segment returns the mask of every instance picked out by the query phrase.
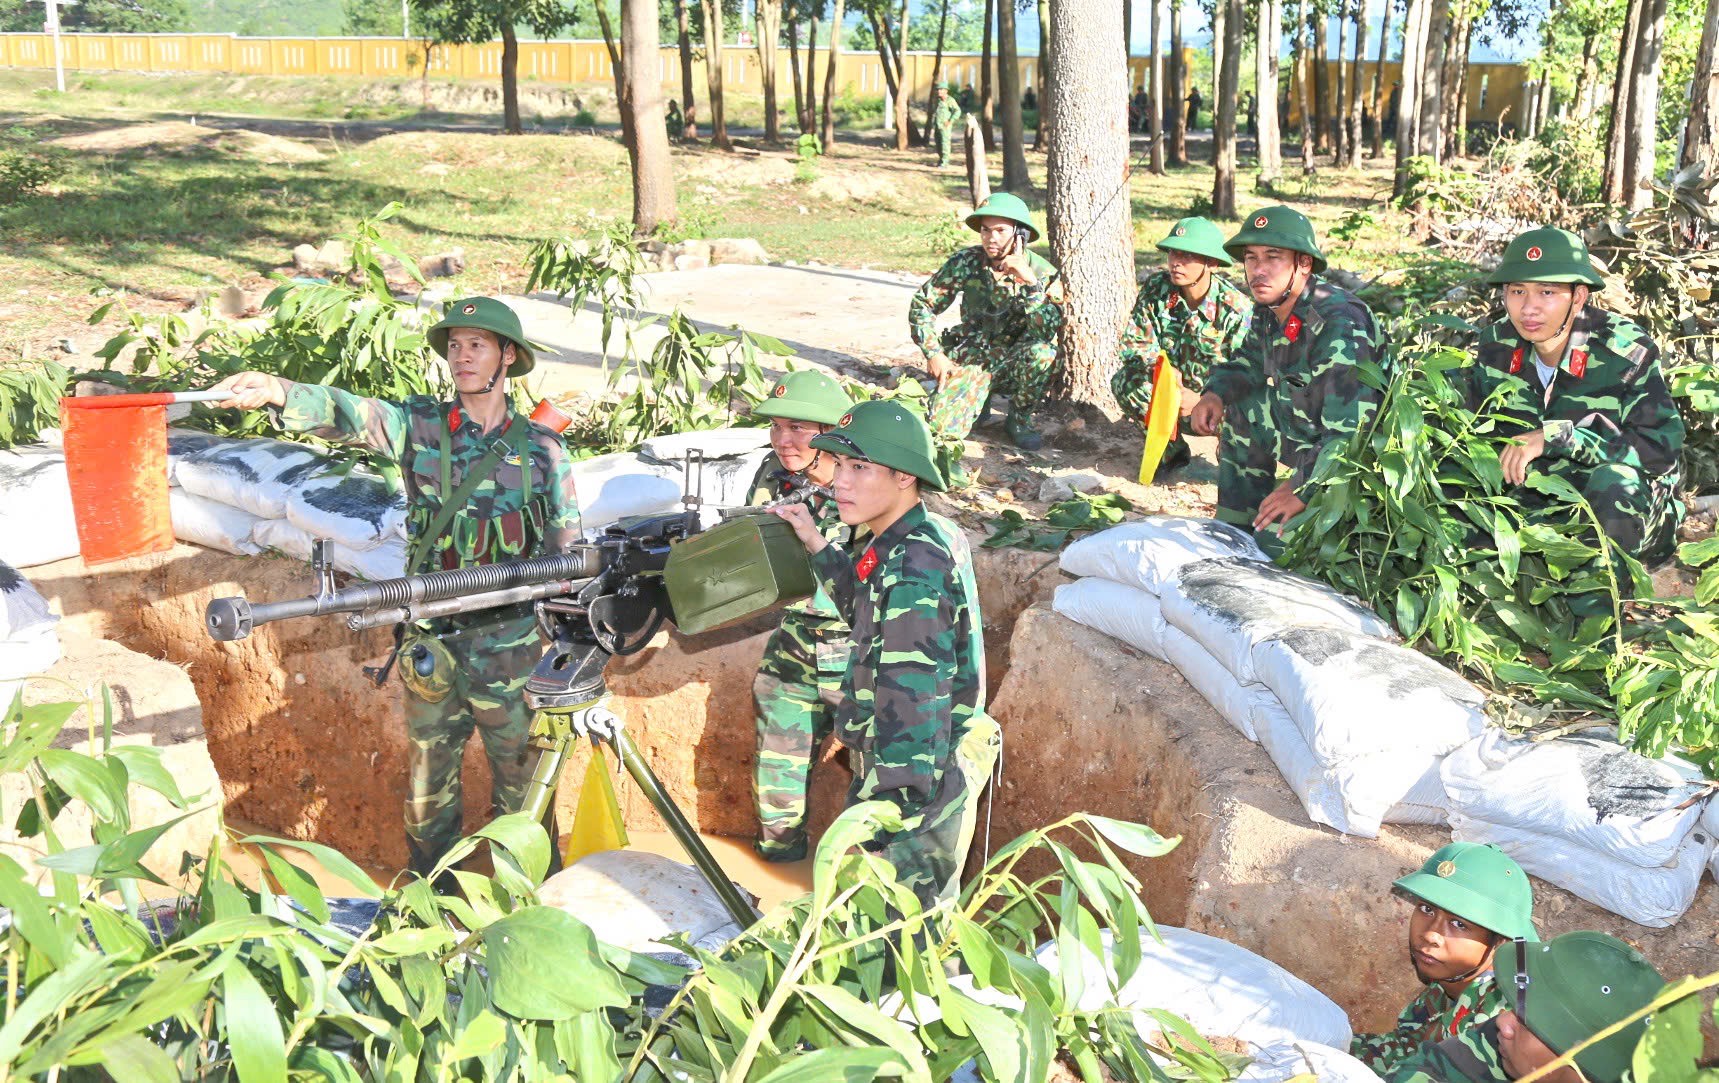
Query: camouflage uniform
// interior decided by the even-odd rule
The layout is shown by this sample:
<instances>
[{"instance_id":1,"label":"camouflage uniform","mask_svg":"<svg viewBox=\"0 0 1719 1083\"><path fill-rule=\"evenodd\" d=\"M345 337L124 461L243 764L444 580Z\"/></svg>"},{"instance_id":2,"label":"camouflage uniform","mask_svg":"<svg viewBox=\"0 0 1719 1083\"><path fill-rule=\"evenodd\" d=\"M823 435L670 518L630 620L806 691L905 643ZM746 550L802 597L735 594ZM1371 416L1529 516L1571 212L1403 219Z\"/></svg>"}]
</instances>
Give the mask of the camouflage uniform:
<instances>
[{"instance_id":1,"label":"camouflage uniform","mask_svg":"<svg viewBox=\"0 0 1719 1083\"><path fill-rule=\"evenodd\" d=\"M1542 388L1533 347L1520 337L1507 319L1484 329L1468 376L1470 406L1477 410L1495 394L1493 410L1546 433L1545 452L1530 467L1564 478L1586 496L1605 532L1618 546L1649 564L1669 557L1684 507L1676 496L1685 428L1661 371L1658 348L1642 329L1627 319L1589 305L1574 317L1568 346L1549 387Z\"/></svg>"},{"instance_id":2,"label":"camouflage uniform","mask_svg":"<svg viewBox=\"0 0 1719 1083\"><path fill-rule=\"evenodd\" d=\"M560 436L514 412L499 433L486 435L452 403L424 396L397 403L365 398L331 387L295 382L280 412L281 426L329 440L370 447L394 458L401 465L408 506L408 531L415 541L439 509L441 496L453 491L498 438L526 447L530 469L515 451L505 454L489 480L477 486L450 527L427 547L423 570L439 570L536 556L563 549L578 540L578 512L569 460ZM462 833L463 809L460 770L465 745L475 727L482 736L493 778L492 809L497 812L519 808L530 776L527 740L532 713L523 701L522 687L542 654L531 606L524 605L425 622L419 626L442 639L457 663L452 694L438 703L429 703L407 689L405 710L409 745L410 791L406 807L406 828L412 869L427 874Z\"/></svg>"},{"instance_id":3,"label":"camouflage uniform","mask_svg":"<svg viewBox=\"0 0 1719 1083\"><path fill-rule=\"evenodd\" d=\"M1476 1026L1465 1028L1449 1037L1423 1045L1396 1063L1395 1068L1382 1068L1369 1064L1390 1083L1508 1083L1509 1077L1503 1065L1497 1030L1497 1019L1495 1015Z\"/></svg>"},{"instance_id":4,"label":"camouflage uniform","mask_svg":"<svg viewBox=\"0 0 1719 1083\"><path fill-rule=\"evenodd\" d=\"M1048 260L1026 249L1026 257L1037 281L1029 286L991 270L982 246L973 246L956 253L915 293L908 311L912 338L928 359L938 346L957 365L979 367L991 375L990 390L1010 396L1012 410L1030 414L1041 403L1057 363L1057 338L1062 320L1060 306L1047 297L1047 287L1058 272ZM961 301L961 322L937 335L936 316L949 308L958 295ZM965 438L978 414L970 413L962 430L938 433L956 439Z\"/></svg>"},{"instance_id":5,"label":"camouflage uniform","mask_svg":"<svg viewBox=\"0 0 1719 1083\"><path fill-rule=\"evenodd\" d=\"M1381 1076L1388 1078L1402 1062L1419 1051L1422 1045L1459 1037L1505 1010L1503 999L1497 988L1493 972L1488 971L1475 978L1453 999L1438 982L1431 982L1405 1007L1393 1029L1382 1034L1354 1034L1349 1052Z\"/></svg>"},{"instance_id":6,"label":"camouflage uniform","mask_svg":"<svg viewBox=\"0 0 1719 1083\"><path fill-rule=\"evenodd\" d=\"M836 716L836 737L858 756L849 801L890 800L901 808L904 830L879 842L881 853L926 906L955 894L977 819L978 800L996 756L997 726L985 712L985 667L976 579L965 535L954 524L916 504L853 559L850 552L830 545L812 557L814 571L851 626L854 649Z\"/></svg>"},{"instance_id":7,"label":"camouflage uniform","mask_svg":"<svg viewBox=\"0 0 1719 1083\"><path fill-rule=\"evenodd\" d=\"M1249 529L1262 500L1275 488L1278 461L1290 466L1292 485L1302 499L1324 447L1355 432L1378 402L1378 391L1361 383L1356 372L1360 363L1384 364L1385 342L1368 307L1353 294L1313 274L1284 322L1266 305L1256 306L1249 330L1240 350L1213 365L1203 390L1217 394L1226 407L1219 448L1218 519Z\"/></svg>"},{"instance_id":8,"label":"camouflage uniform","mask_svg":"<svg viewBox=\"0 0 1719 1083\"><path fill-rule=\"evenodd\" d=\"M815 755L832 726L851 647L848 628L828 595L820 590L807 600L784 607L782 623L767 642L753 688L758 721L754 792L760 827L757 851L773 860L793 860L803 856L807 845L805 827L808 775ZM786 473L773 452L764 461L753 482L749 504L765 504L783 497L799 476ZM822 498L810 506L820 532L835 545L846 546L855 532L841 522L835 501Z\"/></svg>"},{"instance_id":9,"label":"camouflage uniform","mask_svg":"<svg viewBox=\"0 0 1719 1083\"><path fill-rule=\"evenodd\" d=\"M935 103L932 113L931 122L934 132L935 148L938 155L938 166L943 167L949 164L952 145L952 127L962 116L961 105L951 96L942 98Z\"/></svg>"}]
</instances>

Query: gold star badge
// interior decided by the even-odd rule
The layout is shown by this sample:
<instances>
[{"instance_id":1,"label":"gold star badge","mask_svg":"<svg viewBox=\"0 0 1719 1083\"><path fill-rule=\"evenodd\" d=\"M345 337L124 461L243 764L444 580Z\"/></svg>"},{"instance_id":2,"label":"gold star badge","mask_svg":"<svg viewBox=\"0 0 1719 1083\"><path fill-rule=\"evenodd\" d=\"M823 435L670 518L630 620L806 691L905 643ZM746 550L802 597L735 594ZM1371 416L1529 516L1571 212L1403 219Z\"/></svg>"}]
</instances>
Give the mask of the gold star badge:
<instances>
[{"instance_id":1,"label":"gold star badge","mask_svg":"<svg viewBox=\"0 0 1719 1083\"><path fill-rule=\"evenodd\" d=\"M1455 862L1450 860L1445 860L1440 863L1436 870L1436 874L1440 877L1449 877L1455 874L1457 867Z\"/></svg>"}]
</instances>

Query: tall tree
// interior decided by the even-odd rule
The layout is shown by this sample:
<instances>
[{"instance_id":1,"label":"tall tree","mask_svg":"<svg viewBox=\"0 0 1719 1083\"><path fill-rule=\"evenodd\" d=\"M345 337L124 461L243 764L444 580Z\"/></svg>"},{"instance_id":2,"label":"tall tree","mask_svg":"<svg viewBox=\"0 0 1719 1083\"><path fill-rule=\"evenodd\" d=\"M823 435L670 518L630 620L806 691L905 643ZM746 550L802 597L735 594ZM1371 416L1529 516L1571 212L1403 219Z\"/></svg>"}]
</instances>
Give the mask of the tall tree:
<instances>
[{"instance_id":1,"label":"tall tree","mask_svg":"<svg viewBox=\"0 0 1719 1083\"><path fill-rule=\"evenodd\" d=\"M1401 81L1396 121L1396 150L1393 195L1401 196L1408 186L1408 160L1418 154L1418 111L1423 48L1425 44L1426 13L1430 0L1407 0L1404 25Z\"/></svg>"},{"instance_id":2,"label":"tall tree","mask_svg":"<svg viewBox=\"0 0 1719 1083\"><path fill-rule=\"evenodd\" d=\"M908 83L907 50L910 10L909 0L901 0L899 9L897 30L898 34L894 51L896 56L898 89L895 99L895 125L897 150L907 150L911 143L910 124L910 87Z\"/></svg>"},{"instance_id":3,"label":"tall tree","mask_svg":"<svg viewBox=\"0 0 1719 1083\"><path fill-rule=\"evenodd\" d=\"M1065 367L1069 395L1074 401L1096 405L1115 417L1115 405L1109 389L1124 322L1135 292L1127 183L1127 75L1114 41L1121 18L1121 0L1083 0L1053 4L1050 12L1056 45L1051 54L1052 73L1047 86L1059 131L1047 151L1047 171L1051 177L1047 215L1051 243L1065 291L1059 353Z\"/></svg>"},{"instance_id":4,"label":"tall tree","mask_svg":"<svg viewBox=\"0 0 1719 1083\"><path fill-rule=\"evenodd\" d=\"M1257 119L1257 149L1261 186L1268 186L1279 178L1282 170L1280 121L1278 109L1282 0L1259 0L1256 24L1255 73L1255 104Z\"/></svg>"},{"instance_id":5,"label":"tall tree","mask_svg":"<svg viewBox=\"0 0 1719 1083\"><path fill-rule=\"evenodd\" d=\"M779 144L781 137L777 98L778 52L780 38L783 0L754 0L756 41L755 45L759 61L764 111L764 137L767 142Z\"/></svg>"},{"instance_id":6,"label":"tall tree","mask_svg":"<svg viewBox=\"0 0 1719 1083\"><path fill-rule=\"evenodd\" d=\"M621 31L625 58L622 92L619 105L632 174L634 233L641 236L652 234L659 225L675 219L676 202L661 80L653 63L631 62L631 58L655 58L659 52L659 10L654 0L621 0Z\"/></svg>"},{"instance_id":7,"label":"tall tree","mask_svg":"<svg viewBox=\"0 0 1719 1083\"><path fill-rule=\"evenodd\" d=\"M1714 154L1715 128L1719 123L1719 0L1708 0L1701 40L1693 73L1690 92L1691 106L1684 128L1681 152L1678 164L1680 169L1696 162L1706 163L1710 169L1719 163Z\"/></svg>"},{"instance_id":8,"label":"tall tree","mask_svg":"<svg viewBox=\"0 0 1719 1083\"><path fill-rule=\"evenodd\" d=\"M1299 0L1293 56L1296 67L1295 87L1300 115L1300 145L1304 174L1311 175L1316 170L1313 134L1313 109L1310 99L1310 59L1307 43L1311 5L1310 0Z\"/></svg>"},{"instance_id":9,"label":"tall tree","mask_svg":"<svg viewBox=\"0 0 1719 1083\"><path fill-rule=\"evenodd\" d=\"M833 115L833 104L838 63L844 26L845 0L834 0L827 55L825 80L821 106L820 142L825 156L836 153L835 129Z\"/></svg>"},{"instance_id":10,"label":"tall tree","mask_svg":"<svg viewBox=\"0 0 1719 1083\"><path fill-rule=\"evenodd\" d=\"M1241 0L1218 0L1218 10L1224 12L1222 22L1224 41L1221 64L1216 74L1214 129L1214 158L1215 170L1213 200L1214 216L1233 220L1237 215L1235 188L1235 177L1237 165L1236 118L1240 89L1240 73L1244 19Z\"/></svg>"},{"instance_id":11,"label":"tall tree","mask_svg":"<svg viewBox=\"0 0 1719 1083\"><path fill-rule=\"evenodd\" d=\"M1467 97L1467 77L1469 58L1469 46L1475 12L1472 0L1454 0L1450 15L1450 29L1445 41L1441 112L1442 154L1445 161L1462 156L1466 149Z\"/></svg>"},{"instance_id":12,"label":"tall tree","mask_svg":"<svg viewBox=\"0 0 1719 1083\"><path fill-rule=\"evenodd\" d=\"M700 0L704 26L705 50L711 130L711 143L717 150L728 151L734 149L726 129L724 109L722 44L724 25L720 0Z\"/></svg>"},{"instance_id":13,"label":"tall tree","mask_svg":"<svg viewBox=\"0 0 1719 1083\"><path fill-rule=\"evenodd\" d=\"M813 126L808 116L808 106L801 73L797 11L791 7L785 13L785 24L790 56L790 68L795 109L796 125L802 133L808 132ZM815 110L815 101L811 107Z\"/></svg>"},{"instance_id":14,"label":"tall tree","mask_svg":"<svg viewBox=\"0 0 1719 1083\"><path fill-rule=\"evenodd\" d=\"M1630 122L1631 128L1626 139L1623 172L1625 189L1622 203L1631 210L1643 209L1652 203L1652 192L1646 186L1656 172L1658 97L1668 0L1647 0L1643 14L1640 40L1635 51L1635 76L1631 89Z\"/></svg>"},{"instance_id":15,"label":"tall tree","mask_svg":"<svg viewBox=\"0 0 1719 1083\"><path fill-rule=\"evenodd\" d=\"M1211 24L1212 32L1213 78L1212 112L1214 120L1212 150L1212 161L1215 168L1219 160L1220 150L1216 136L1216 117L1219 105L1220 88L1225 49L1228 43L1226 27L1228 12L1226 0L1214 0Z\"/></svg>"},{"instance_id":16,"label":"tall tree","mask_svg":"<svg viewBox=\"0 0 1719 1083\"><path fill-rule=\"evenodd\" d=\"M1631 135L1630 111L1633 100L1631 89L1640 42L1643 18L1651 0L1628 0L1615 73L1607 132L1607 146L1602 177L1602 197L1606 203L1623 204L1626 190L1625 165L1625 144Z\"/></svg>"},{"instance_id":17,"label":"tall tree","mask_svg":"<svg viewBox=\"0 0 1719 1083\"><path fill-rule=\"evenodd\" d=\"M693 65L688 0L675 0L682 93L683 139L697 140L696 108L693 86Z\"/></svg>"},{"instance_id":18,"label":"tall tree","mask_svg":"<svg viewBox=\"0 0 1719 1083\"><path fill-rule=\"evenodd\" d=\"M1334 165L1340 167L1345 163L1347 152L1345 137L1346 115L1347 74L1344 65L1344 56L1347 43L1347 29L1346 12L1340 0L1336 10L1338 30L1335 76L1335 93L1333 101L1333 121L1332 125Z\"/></svg>"},{"instance_id":19,"label":"tall tree","mask_svg":"<svg viewBox=\"0 0 1719 1083\"><path fill-rule=\"evenodd\" d=\"M942 68L950 11L951 0L942 0L933 66L926 105L926 118L924 136L926 143L933 139L932 126L932 115L935 109L936 99L936 86L942 78Z\"/></svg>"},{"instance_id":20,"label":"tall tree","mask_svg":"<svg viewBox=\"0 0 1719 1083\"><path fill-rule=\"evenodd\" d=\"M1424 46L1421 53L1420 100L1418 115L1419 133L1417 146L1419 153L1438 161L1442 158L1443 143L1441 133L1443 113L1442 85L1445 76L1444 51L1449 25L1450 0L1429 0L1426 31L1423 37Z\"/></svg>"},{"instance_id":21,"label":"tall tree","mask_svg":"<svg viewBox=\"0 0 1719 1083\"><path fill-rule=\"evenodd\" d=\"M1363 104L1362 79L1368 0L1353 0L1353 55L1350 73L1350 99L1347 107L1346 130L1346 152L1345 167L1351 169L1359 168L1361 154L1360 147L1363 136L1362 113Z\"/></svg>"},{"instance_id":22,"label":"tall tree","mask_svg":"<svg viewBox=\"0 0 1719 1083\"><path fill-rule=\"evenodd\" d=\"M1016 43L1015 0L997 0L998 91L1002 113L1003 165L1003 188L1017 194L1030 190L1030 179L1025 156L1024 135L1021 112L1021 89L1019 83L1019 64Z\"/></svg>"},{"instance_id":23,"label":"tall tree","mask_svg":"<svg viewBox=\"0 0 1719 1083\"><path fill-rule=\"evenodd\" d=\"M1168 110L1165 114L1170 123L1169 164L1177 166L1189 165L1187 150L1186 83L1186 66L1183 55L1182 18L1181 0L1170 0L1170 47L1167 69L1167 84L1165 100L1159 103L1159 107Z\"/></svg>"},{"instance_id":24,"label":"tall tree","mask_svg":"<svg viewBox=\"0 0 1719 1083\"><path fill-rule=\"evenodd\" d=\"M872 31L875 44L884 73L887 88L894 106L894 125L898 150L906 150L914 140L909 119L909 88L906 84L906 47L909 15L908 0L901 0L896 22L891 22L892 0L865 0L861 5Z\"/></svg>"},{"instance_id":25,"label":"tall tree","mask_svg":"<svg viewBox=\"0 0 1719 1083\"><path fill-rule=\"evenodd\" d=\"M1373 91L1373 107L1374 129L1370 157L1376 159L1383 156L1385 117L1389 97L1383 77L1388 49L1389 34L1393 11L1393 0L1385 0L1381 20L1377 57L1374 70Z\"/></svg>"},{"instance_id":26,"label":"tall tree","mask_svg":"<svg viewBox=\"0 0 1719 1083\"><path fill-rule=\"evenodd\" d=\"M1046 150L1052 133L1052 104L1046 88L1051 53L1053 46L1049 16L1049 0L1037 0L1037 14L1040 33L1039 55L1038 62L1035 66L1036 94L1039 105L1034 141L1034 150Z\"/></svg>"},{"instance_id":27,"label":"tall tree","mask_svg":"<svg viewBox=\"0 0 1719 1083\"><path fill-rule=\"evenodd\" d=\"M1148 120L1151 145L1149 169L1152 173L1162 175L1165 171L1164 126L1165 79L1163 51L1161 45L1162 16L1163 0L1149 0L1152 6L1149 23L1151 38L1149 82L1150 114Z\"/></svg>"},{"instance_id":28,"label":"tall tree","mask_svg":"<svg viewBox=\"0 0 1719 1083\"><path fill-rule=\"evenodd\" d=\"M805 109L805 117L801 129L803 134L815 133L818 126L818 97L815 74L816 48L824 0L810 0L806 4L809 17L809 34L804 77L807 99Z\"/></svg>"},{"instance_id":29,"label":"tall tree","mask_svg":"<svg viewBox=\"0 0 1719 1083\"><path fill-rule=\"evenodd\" d=\"M996 141L994 119L993 72L993 31L996 15L996 0L982 0L984 22L982 34L982 47L980 67L979 104L979 117L984 146L987 152L994 150Z\"/></svg>"},{"instance_id":30,"label":"tall tree","mask_svg":"<svg viewBox=\"0 0 1719 1083\"><path fill-rule=\"evenodd\" d=\"M1330 101L1328 30L1328 16L1323 0L1315 0L1312 4L1312 17L1313 55L1312 62L1314 110L1313 117L1313 129L1316 152L1323 154L1332 151L1329 121L1331 116Z\"/></svg>"},{"instance_id":31,"label":"tall tree","mask_svg":"<svg viewBox=\"0 0 1719 1083\"><path fill-rule=\"evenodd\" d=\"M594 6L608 57L609 55L612 78L618 103L623 93L623 83L624 63L620 48L620 42L605 4L599 3Z\"/></svg>"},{"instance_id":32,"label":"tall tree","mask_svg":"<svg viewBox=\"0 0 1719 1083\"><path fill-rule=\"evenodd\" d=\"M414 0L412 7L426 16L425 24L433 28L437 44L486 43L502 38L501 70L504 128L508 134L518 134L523 130L518 98L518 43L515 27L525 25L539 36L547 38L572 24L575 11L557 0Z\"/></svg>"}]
</instances>

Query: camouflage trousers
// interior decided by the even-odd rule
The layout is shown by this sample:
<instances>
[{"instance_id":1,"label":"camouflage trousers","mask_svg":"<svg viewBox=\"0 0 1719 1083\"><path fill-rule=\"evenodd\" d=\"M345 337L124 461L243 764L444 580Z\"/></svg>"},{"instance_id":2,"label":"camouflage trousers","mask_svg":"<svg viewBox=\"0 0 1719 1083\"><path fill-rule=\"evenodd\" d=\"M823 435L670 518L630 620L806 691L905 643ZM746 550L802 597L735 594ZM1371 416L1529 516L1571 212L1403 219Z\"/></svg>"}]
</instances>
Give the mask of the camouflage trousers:
<instances>
[{"instance_id":1,"label":"camouflage trousers","mask_svg":"<svg viewBox=\"0 0 1719 1083\"><path fill-rule=\"evenodd\" d=\"M1250 531L1260 504L1275 487L1280 443L1267 396L1270 388L1263 388L1238 402L1226 405L1218 448L1218 489L1216 518Z\"/></svg>"},{"instance_id":2,"label":"camouflage trousers","mask_svg":"<svg viewBox=\"0 0 1719 1083\"><path fill-rule=\"evenodd\" d=\"M974 838L984 789L1001 750L1001 733L998 724L987 714L976 715L957 738L952 753L939 757L945 765L932 796L917 814L908 818L902 830L882 839L877 851L894 866L899 882L912 890L925 908L958 895L961 875ZM868 799L860 790L873 772L862 756L856 768L850 803Z\"/></svg>"},{"instance_id":3,"label":"camouflage trousers","mask_svg":"<svg viewBox=\"0 0 1719 1083\"><path fill-rule=\"evenodd\" d=\"M945 166L949 164L953 140L952 131L952 126L941 125L934 128L934 142L937 153L939 166Z\"/></svg>"},{"instance_id":4,"label":"camouflage trousers","mask_svg":"<svg viewBox=\"0 0 1719 1083\"><path fill-rule=\"evenodd\" d=\"M1635 467L1611 462L1592 467L1565 459L1542 456L1530 467L1560 477L1576 487L1590 503L1602 529L1616 546L1649 566L1665 560L1671 555L1684 506L1675 496L1675 480L1645 476ZM1536 494L1525 490L1520 496L1528 504Z\"/></svg>"},{"instance_id":5,"label":"camouflage trousers","mask_svg":"<svg viewBox=\"0 0 1719 1083\"><path fill-rule=\"evenodd\" d=\"M523 687L543 653L534 625L514 622L448 634L442 640L456 662L451 693L439 703L429 703L407 688L405 710L408 743L409 791L405 807L405 823L411 870L426 876L462 835L464 811L461 772L464 750L475 729L481 736L492 776L491 816L520 809L535 761L527 748L532 711L524 704Z\"/></svg>"},{"instance_id":6,"label":"camouflage trousers","mask_svg":"<svg viewBox=\"0 0 1719 1083\"><path fill-rule=\"evenodd\" d=\"M791 610L767 643L754 687L757 729L757 752L754 775L754 798L760 826L756 848L761 855L774 860L794 860L804 855L807 845L805 828L808 785L811 765L825 737L831 732L851 649L846 625Z\"/></svg>"},{"instance_id":7,"label":"camouflage trousers","mask_svg":"<svg viewBox=\"0 0 1719 1083\"><path fill-rule=\"evenodd\" d=\"M984 372L990 379L961 384L958 392L962 400L958 408L938 404L945 392L936 393L928 405L928 414L938 417L936 435L962 441L971 431L992 392L1009 396L1012 412L1030 415L1042 404L1049 382L1057 367L1056 343L1047 341L1028 340L1001 347L993 346L980 339L961 335L958 326L943 335L944 350L954 364Z\"/></svg>"}]
</instances>

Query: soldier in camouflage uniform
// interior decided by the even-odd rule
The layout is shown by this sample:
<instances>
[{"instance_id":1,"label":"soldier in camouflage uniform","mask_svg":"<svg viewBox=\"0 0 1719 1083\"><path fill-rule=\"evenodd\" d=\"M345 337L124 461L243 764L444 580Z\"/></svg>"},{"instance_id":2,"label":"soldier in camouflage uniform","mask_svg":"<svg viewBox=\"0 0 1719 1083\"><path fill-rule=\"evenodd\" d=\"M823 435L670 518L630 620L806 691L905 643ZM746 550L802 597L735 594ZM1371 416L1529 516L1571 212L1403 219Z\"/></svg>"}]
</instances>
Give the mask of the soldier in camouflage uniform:
<instances>
[{"instance_id":1,"label":"soldier in camouflage uniform","mask_svg":"<svg viewBox=\"0 0 1719 1083\"><path fill-rule=\"evenodd\" d=\"M1111 381L1112 392L1124 412L1145 422L1150 408L1152 384L1160 358L1166 358L1184 388L1203 388L1213 365L1238 352L1252 323L1253 299L1214 269L1233 265L1216 225L1201 216L1179 220L1157 248L1167 253L1166 268L1149 276L1140 288L1120 347L1118 368ZM1160 472L1174 469L1190 461L1190 449L1179 432L1165 450ZM1194 396L1186 395L1183 416L1192 411Z\"/></svg>"},{"instance_id":2,"label":"soldier in camouflage uniform","mask_svg":"<svg viewBox=\"0 0 1719 1083\"><path fill-rule=\"evenodd\" d=\"M992 390L1008 395L1011 405L1006 427L1010 440L1027 451L1042 447L1042 439L1033 426L1032 415L1042 400L1057 363L1057 338L1062 321L1053 265L1026 247L1039 236L1024 202L1008 192L993 193L965 221L980 235L981 244L958 251L915 294L909 307L910 334L927 359L928 372L939 384L928 410L941 438L963 440L982 415ZM961 298L961 322L938 335L935 318ZM953 411L942 401L953 394L963 402Z\"/></svg>"},{"instance_id":3,"label":"soldier in camouflage uniform","mask_svg":"<svg viewBox=\"0 0 1719 1083\"><path fill-rule=\"evenodd\" d=\"M977 583L964 533L951 521L927 511L920 499L921 487L939 491L945 487L934 463L931 431L917 415L890 401L857 404L832 431L814 438L811 446L837 455L835 489L842 521L869 529L872 537L849 550L829 544L805 507L777 508L812 554L813 570L852 628L853 651L836 717L836 737L853 753L855 773L849 802L884 800L899 806L904 827L874 844L925 906L954 897L977 820L978 800L997 755L1001 734L985 709L985 671Z\"/></svg>"},{"instance_id":4,"label":"soldier in camouflage uniform","mask_svg":"<svg viewBox=\"0 0 1719 1083\"><path fill-rule=\"evenodd\" d=\"M1273 206L1254 214L1224 248L1242 261L1256 308L1248 334L1239 351L1213 366L1200 401L1189 416L1192 429L1205 436L1220 433L1218 519L1257 530L1288 521L1305 508L1309 484L1325 448L1353 433L1376 406L1380 392L1359 379L1360 366L1383 367L1385 343L1369 309L1356 296L1320 277L1327 266L1307 218L1287 206ZM1279 485L1275 476L1279 461L1290 467L1290 478Z\"/></svg>"},{"instance_id":5,"label":"soldier in camouflage uniform","mask_svg":"<svg viewBox=\"0 0 1719 1083\"><path fill-rule=\"evenodd\" d=\"M805 826L808 777L814 757L832 726L850 651L847 626L829 596L820 590L808 600L785 607L781 624L768 641L753 688L757 715L757 754L753 787L761 831L755 849L767 860L786 861L803 859L807 850ZM771 418L771 450L753 481L750 504L769 504L809 486L829 487L835 475L835 456L810 448L811 440L837 423L853 404L838 380L817 369L786 374L752 413ZM834 499L815 495L807 505L820 533L831 542L844 547L852 541L854 530L842 522Z\"/></svg>"},{"instance_id":6,"label":"soldier in camouflage uniform","mask_svg":"<svg viewBox=\"0 0 1719 1083\"><path fill-rule=\"evenodd\" d=\"M1515 861L1494 846L1454 841L1432 854L1420 870L1396 880L1393 888L1416 906L1409 920L1409 961L1426 988L1404 1008L1394 1029L1382 1034L1355 1034L1349 1051L1384 1078L1389 1076L1401 1062L1426 1044L1461 1035L1504 1011L1504 1002L1494 979L1494 957L1499 945L1517 937L1538 941L1532 922L1532 889L1527 876Z\"/></svg>"},{"instance_id":7,"label":"soldier in camouflage uniform","mask_svg":"<svg viewBox=\"0 0 1719 1083\"><path fill-rule=\"evenodd\" d=\"M1685 428L1661 370L1658 347L1637 324L1588 304L1590 293L1604 287L1582 240L1568 231L1545 228L1526 232L1511 242L1488 282L1501 286L1509 318L1483 329L1474 364L1468 371L1471 408L1503 414L1526 429L1499 456L1507 485L1522 485L1528 464L1567 481L1588 499L1604 531L1620 548L1649 564L1669 557L1684 507L1676 496Z\"/></svg>"},{"instance_id":8,"label":"soldier in camouflage uniform","mask_svg":"<svg viewBox=\"0 0 1719 1083\"><path fill-rule=\"evenodd\" d=\"M935 147L938 157L938 168L949 166L952 143L952 127L962 117L961 105L949 95L947 82L938 82L935 89L935 103L930 120L934 135Z\"/></svg>"},{"instance_id":9,"label":"soldier in camouflage uniform","mask_svg":"<svg viewBox=\"0 0 1719 1083\"><path fill-rule=\"evenodd\" d=\"M1392 1083L1507 1083L1551 1063L1557 1056L1648 1005L1665 984L1663 977L1637 952L1618 939L1599 932L1573 932L1543 944L1518 940L1501 947L1496 961L1497 983L1507 1010L1478 1027L1421 1048L1386 1077ZM1574 1057L1574 1069L1566 1066L1542 1078L1548 1083L1622 1083L1629 1072L1634 1051L1646 1029L1646 1020L1638 1020L1614 1035L1583 1050Z\"/></svg>"},{"instance_id":10,"label":"soldier in camouflage uniform","mask_svg":"<svg viewBox=\"0 0 1719 1083\"><path fill-rule=\"evenodd\" d=\"M428 335L435 350L447 360L457 395L452 402L421 395L398 403L359 397L336 388L285 381L265 373L243 372L217 385L234 393L224 405L250 409L273 406L283 428L377 449L399 461L407 493L410 574L539 556L565 549L578 540L578 513L569 459L560 436L511 409L505 378L529 373L535 358L513 311L497 299L471 298L453 302ZM426 875L461 835L463 810L460 770L465 746L475 728L483 740L492 775L492 814L519 808L532 770L527 750L531 713L523 701L523 685L543 653L530 603L423 622L410 632L413 649L402 654L410 780L405 815L411 869ZM488 467L458 510L433 537L428 534L445 501L467 485L466 475L481 466Z\"/></svg>"}]
</instances>

